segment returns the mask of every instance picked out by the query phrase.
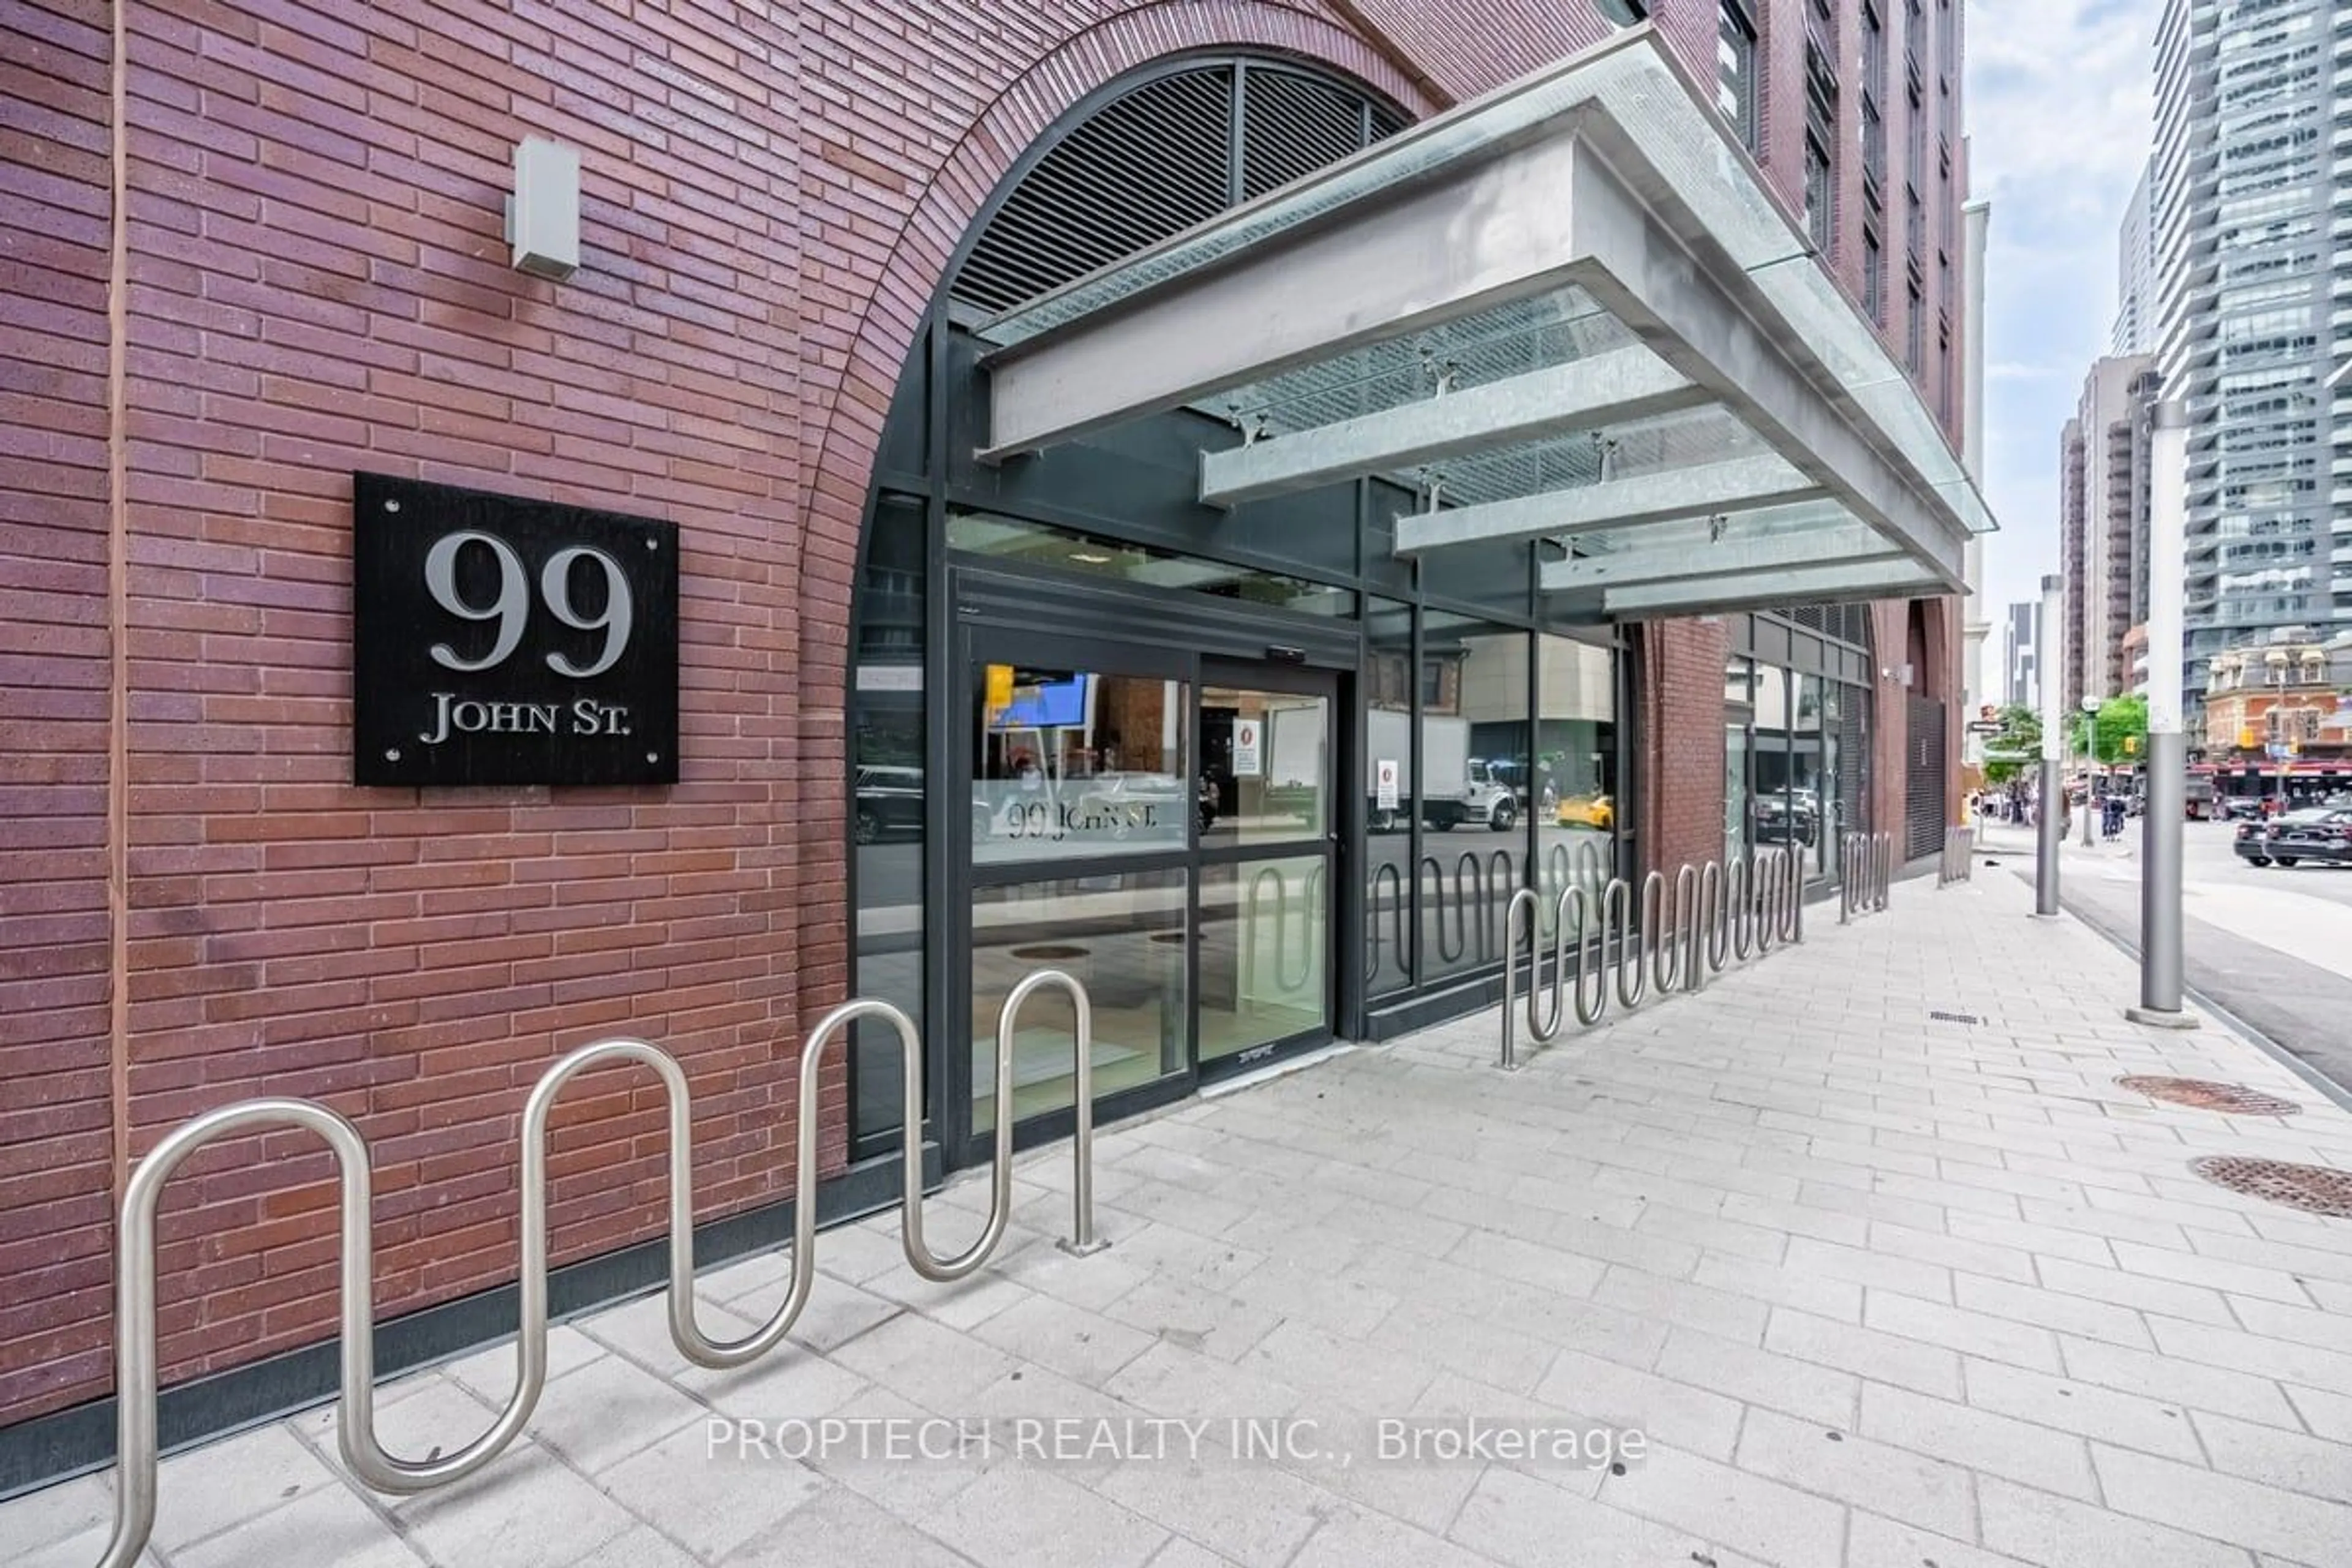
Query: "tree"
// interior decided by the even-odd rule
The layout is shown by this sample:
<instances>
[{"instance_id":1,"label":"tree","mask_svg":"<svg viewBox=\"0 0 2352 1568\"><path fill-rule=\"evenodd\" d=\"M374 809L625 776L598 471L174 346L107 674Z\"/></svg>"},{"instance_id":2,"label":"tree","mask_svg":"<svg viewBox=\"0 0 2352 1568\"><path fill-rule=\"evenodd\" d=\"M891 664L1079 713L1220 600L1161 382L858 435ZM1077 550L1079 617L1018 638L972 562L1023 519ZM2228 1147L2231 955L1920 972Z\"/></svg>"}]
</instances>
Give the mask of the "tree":
<instances>
[{"instance_id":1,"label":"tree","mask_svg":"<svg viewBox=\"0 0 2352 1568\"><path fill-rule=\"evenodd\" d=\"M2001 728L1989 742L1984 773L1987 784L2003 785L2024 776L2039 759L2042 731L2039 716L2027 705L2012 704L2001 709L1996 718Z\"/></svg>"},{"instance_id":2,"label":"tree","mask_svg":"<svg viewBox=\"0 0 2352 1568\"><path fill-rule=\"evenodd\" d=\"M2147 720L2146 699L2137 695L2108 699L2101 704L2095 718L2095 758L2102 764L2119 765L2138 762L2145 757Z\"/></svg>"}]
</instances>

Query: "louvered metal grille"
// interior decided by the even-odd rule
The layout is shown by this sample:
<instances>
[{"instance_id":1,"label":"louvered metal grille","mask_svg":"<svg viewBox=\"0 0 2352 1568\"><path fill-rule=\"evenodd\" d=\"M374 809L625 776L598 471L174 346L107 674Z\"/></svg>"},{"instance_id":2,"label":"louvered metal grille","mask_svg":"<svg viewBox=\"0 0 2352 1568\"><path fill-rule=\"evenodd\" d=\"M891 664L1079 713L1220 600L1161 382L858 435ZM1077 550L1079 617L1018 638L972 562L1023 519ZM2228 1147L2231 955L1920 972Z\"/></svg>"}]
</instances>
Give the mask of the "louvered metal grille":
<instances>
[{"instance_id":1,"label":"louvered metal grille","mask_svg":"<svg viewBox=\"0 0 2352 1568\"><path fill-rule=\"evenodd\" d=\"M1254 198L1353 153L1365 145L1367 102L1360 96L1328 82L1286 71L1260 70L1246 73L1243 102L1244 142L1243 183L1244 198Z\"/></svg>"},{"instance_id":2,"label":"louvered metal grille","mask_svg":"<svg viewBox=\"0 0 2352 1568\"><path fill-rule=\"evenodd\" d=\"M1116 99L1063 136L1018 182L990 221L954 279L950 294L959 302L993 314L1060 287L1213 217L1244 195L1255 196L1346 156L1402 127L1394 111L1342 85L1288 68L1222 61L1154 79ZM1234 168L1236 94L1241 101L1240 178Z\"/></svg>"}]
</instances>

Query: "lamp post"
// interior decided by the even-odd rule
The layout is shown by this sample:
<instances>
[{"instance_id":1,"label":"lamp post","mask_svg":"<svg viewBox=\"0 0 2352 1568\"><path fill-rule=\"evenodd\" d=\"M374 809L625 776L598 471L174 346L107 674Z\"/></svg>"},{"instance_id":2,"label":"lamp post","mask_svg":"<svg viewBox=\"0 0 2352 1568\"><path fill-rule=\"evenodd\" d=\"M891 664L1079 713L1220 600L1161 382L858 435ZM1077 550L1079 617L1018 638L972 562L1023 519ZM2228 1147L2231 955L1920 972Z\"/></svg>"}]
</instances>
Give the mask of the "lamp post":
<instances>
[{"instance_id":1,"label":"lamp post","mask_svg":"<svg viewBox=\"0 0 2352 1568\"><path fill-rule=\"evenodd\" d=\"M2042 705L2041 761L2037 819L2036 916L2053 919L2059 912L2059 867L2063 801L2063 759L2066 735L2063 687L2058 670L2043 658L2039 672ZM2062 578L2051 574L2042 578L2042 626L2052 628L2063 627Z\"/></svg>"},{"instance_id":2,"label":"lamp post","mask_svg":"<svg viewBox=\"0 0 2352 1568\"><path fill-rule=\"evenodd\" d=\"M2195 1028L2198 1020L2183 1009L2182 935L2183 828L2186 799L2186 739L2183 728L2183 695L2187 424L2185 405L2177 399L2158 402L2152 410L2150 511L2147 793L2141 868L2140 1000L2125 1014L2135 1022L2175 1028Z\"/></svg>"},{"instance_id":3,"label":"lamp post","mask_svg":"<svg viewBox=\"0 0 2352 1568\"><path fill-rule=\"evenodd\" d=\"M2094 843L2094 781L2097 769L2095 718L2101 700L2086 694L2080 701L2084 737L2081 749L2084 764L2084 811L2083 815L2083 846L2089 848Z\"/></svg>"}]
</instances>

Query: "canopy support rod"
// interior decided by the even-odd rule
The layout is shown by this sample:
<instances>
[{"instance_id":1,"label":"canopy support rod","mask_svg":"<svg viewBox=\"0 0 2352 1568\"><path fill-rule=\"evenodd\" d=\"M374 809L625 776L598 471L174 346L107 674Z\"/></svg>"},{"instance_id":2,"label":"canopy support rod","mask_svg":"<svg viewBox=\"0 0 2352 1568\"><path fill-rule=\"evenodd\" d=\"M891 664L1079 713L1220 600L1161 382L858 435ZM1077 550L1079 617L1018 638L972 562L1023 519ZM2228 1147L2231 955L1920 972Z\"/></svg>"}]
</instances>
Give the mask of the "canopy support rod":
<instances>
[{"instance_id":1,"label":"canopy support rod","mask_svg":"<svg viewBox=\"0 0 2352 1568\"><path fill-rule=\"evenodd\" d=\"M1219 508L1351 479L1366 474L1398 471L1468 452L1524 443L1584 429L1612 426L1705 405L1713 396L1647 349L1634 345L1363 416L1202 455L1201 500Z\"/></svg>"}]
</instances>

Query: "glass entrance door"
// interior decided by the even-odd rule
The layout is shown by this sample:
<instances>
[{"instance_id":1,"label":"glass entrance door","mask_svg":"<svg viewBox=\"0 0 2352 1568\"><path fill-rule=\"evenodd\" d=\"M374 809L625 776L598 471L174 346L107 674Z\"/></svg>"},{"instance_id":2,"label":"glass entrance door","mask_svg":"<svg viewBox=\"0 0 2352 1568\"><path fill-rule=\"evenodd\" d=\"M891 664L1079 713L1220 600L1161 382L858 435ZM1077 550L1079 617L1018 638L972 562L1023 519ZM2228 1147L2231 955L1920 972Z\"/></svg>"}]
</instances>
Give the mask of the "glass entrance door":
<instances>
[{"instance_id":1,"label":"glass entrance door","mask_svg":"<svg viewBox=\"0 0 2352 1568\"><path fill-rule=\"evenodd\" d=\"M949 1052L941 1088L956 1114L940 1130L951 1163L985 1159L996 1123L996 1030L1004 998L1027 973L1051 967L1086 985L1093 1009L1093 1083L1098 1117L1114 1118L1188 1093L1202 1078L1241 1069L1276 1052L1328 1042L1335 1019L1334 867L1339 827L1336 675L1281 665L1223 664L1187 652L977 626L961 637L966 694L952 799L969 793L969 818L951 823L963 951L950 954L948 1016L966 1019L968 1051ZM1075 1087L1069 1005L1059 992L1039 993L1018 1020L1012 1110L1022 1142L1064 1136L1071 1125Z\"/></svg>"},{"instance_id":2,"label":"glass entrance door","mask_svg":"<svg viewBox=\"0 0 2352 1568\"><path fill-rule=\"evenodd\" d=\"M949 1061L948 1096L966 1112L944 1138L951 1161L982 1157L1000 1115L995 1089L998 1020L1006 995L1027 974L1045 968L1066 972L1087 987L1093 1013L1093 1093L1102 1115L1118 1115L1187 1091L1192 1076L1190 942L1199 808L1191 661L1181 655L1070 639L971 630L964 639L967 693L958 773L971 801L958 855L969 912L951 1014L967 1019L969 1051ZM1014 1039L1013 1109L1025 1140L1060 1136L1071 1127L1075 1087L1071 1007L1061 992L1040 993L1022 1014Z\"/></svg>"},{"instance_id":3,"label":"glass entrance door","mask_svg":"<svg viewBox=\"0 0 2352 1568\"><path fill-rule=\"evenodd\" d=\"M1204 662L1200 676L1200 722L1204 797L1200 844L1199 1062L1203 1077L1244 1067L1286 1047L1328 1040L1333 1018L1332 897L1339 818L1335 791L1337 684L1329 675L1275 666Z\"/></svg>"}]
</instances>

